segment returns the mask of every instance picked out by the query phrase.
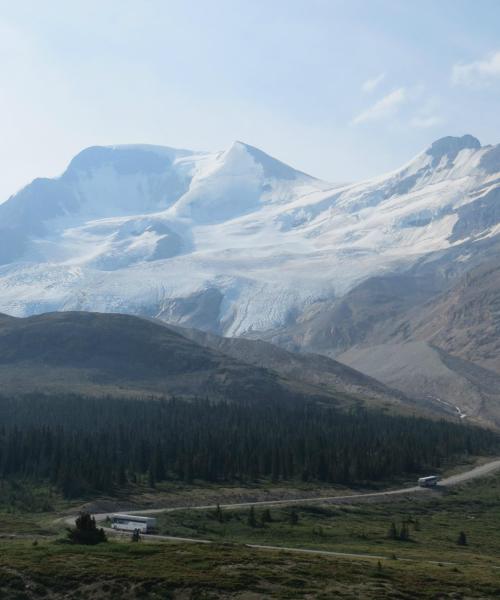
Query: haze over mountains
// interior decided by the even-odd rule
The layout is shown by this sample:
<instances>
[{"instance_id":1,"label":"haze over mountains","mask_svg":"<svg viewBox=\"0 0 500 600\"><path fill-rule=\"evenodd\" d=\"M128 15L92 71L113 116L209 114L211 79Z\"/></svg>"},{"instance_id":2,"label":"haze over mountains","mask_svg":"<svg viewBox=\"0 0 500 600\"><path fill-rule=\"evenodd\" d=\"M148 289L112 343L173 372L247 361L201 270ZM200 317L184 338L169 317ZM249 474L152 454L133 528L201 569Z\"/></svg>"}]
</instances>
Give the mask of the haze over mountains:
<instances>
[{"instance_id":1,"label":"haze over mountains","mask_svg":"<svg viewBox=\"0 0 500 600\"><path fill-rule=\"evenodd\" d=\"M370 181L343 186L326 183L294 169L252 147L238 141L224 152L205 153L150 146L93 147L79 153L59 179L37 179L0 206L0 312L20 317L55 310L81 310L131 313L227 336L245 336L267 340L291 350L316 352L339 359L410 394L436 398L460 407L469 415L495 421L500 404L495 377L500 376L498 345L498 275L496 265L500 228L500 145L483 147L473 136L441 138L401 169ZM418 361L420 375L407 376L414 361ZM465 384L475 392L456 397Z\"/></svg>"}]
</instances>

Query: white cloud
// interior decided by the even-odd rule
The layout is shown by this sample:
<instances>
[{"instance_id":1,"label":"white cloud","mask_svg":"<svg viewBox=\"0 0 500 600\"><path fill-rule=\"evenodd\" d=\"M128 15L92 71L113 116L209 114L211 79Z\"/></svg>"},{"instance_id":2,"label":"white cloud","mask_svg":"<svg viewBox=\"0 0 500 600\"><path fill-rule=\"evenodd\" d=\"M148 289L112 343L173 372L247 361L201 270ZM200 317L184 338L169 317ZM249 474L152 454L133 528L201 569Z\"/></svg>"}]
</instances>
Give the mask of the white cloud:
<instances>
[{"instance_id":1,"label":"white cloud","mask_svg":"<svg viewBox=\"0 0 500 600\"><path fill-rule=\"evenodd\" d=\"M424 129L433 127L442 123L443 119L440 116L436 115L419 116L417 115L410 120L410 126L416 128Z\"/></svg>"},{"instance_id":2,"label":"white cloud","mask_svg":"<svg viewBox=\"0 0 500 600\"><path fill-rule=\"evenodd\" d=\"M469 85L471 86L485 84L496 78L500 79L500 51L496 51L484 59L468 63L462 63L454 65L452 69L452 82L456 85Z\"/></svg>"},{"instance_id":3,"label":"white cloud","mask_svg":"<svg viewBox=\"0 0 500 600\"><path fill-rule=\"evenodd\" d=\"M435 94L430 95L426 89L423 87L418 90L414 90L414 95L410 94L410 98L413 106L412 115L409 121L409 126L418 129L427 129L442 124L445 120L442 115L443 111L443 107L441 98Z\"/></svg>"},{"instance_id":4,"label":"white cloud","mask_svg":"<svg viewBox=\"0 0 500 600\"><path fill-rule=\"evenodd\" d=\"M351 122L355 125L370 121L379 120L390 116L406 99L406 89L401 87L390 93L375 103L370 107L355 117Z\"/></svg>"},{"instance_id":5,"label":"white cloud","mask_svg":"<svg viewBox=\"0 0 500 600\"><path fill-rule=\"evenodd\" d=\"M385 73L382 73L377 76L373 78L367 80L362 84L361 88L364 93L370 93L374 91L380 84L385 78Z\"/></svg>"}]
</instances>

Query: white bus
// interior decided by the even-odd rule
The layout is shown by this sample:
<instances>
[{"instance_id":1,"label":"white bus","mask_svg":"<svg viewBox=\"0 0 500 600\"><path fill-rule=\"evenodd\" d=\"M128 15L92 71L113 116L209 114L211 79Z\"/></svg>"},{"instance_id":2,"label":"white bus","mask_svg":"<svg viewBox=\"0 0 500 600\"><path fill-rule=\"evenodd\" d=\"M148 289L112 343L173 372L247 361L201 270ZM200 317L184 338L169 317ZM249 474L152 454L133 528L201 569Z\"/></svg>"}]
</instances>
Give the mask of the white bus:
<instances>
[{"instance_id":1,"label":"white bus","mask_svg":"<svg viewBox=\"0 0 500 600\"><path fill-rule=\"evenodd\" d=\"M156 526L157 522L156 518L122 514L115 514L111 516L111 528L119 530L130 531L138 530L142 533L150 533L156 530Z\"/></svg>"},{"instance_id":2,"label":"white bus","mask_svg":"<svg viewBox=\"0 0 500 600\"><path fill-rule=\"evenodd\" d=\"M431 475L433 476L428 476L419 478L418 481L418 485L421 487L431 487L436 486L440 479L440 477L436 475Z\"/></svg>"}]
</instances>

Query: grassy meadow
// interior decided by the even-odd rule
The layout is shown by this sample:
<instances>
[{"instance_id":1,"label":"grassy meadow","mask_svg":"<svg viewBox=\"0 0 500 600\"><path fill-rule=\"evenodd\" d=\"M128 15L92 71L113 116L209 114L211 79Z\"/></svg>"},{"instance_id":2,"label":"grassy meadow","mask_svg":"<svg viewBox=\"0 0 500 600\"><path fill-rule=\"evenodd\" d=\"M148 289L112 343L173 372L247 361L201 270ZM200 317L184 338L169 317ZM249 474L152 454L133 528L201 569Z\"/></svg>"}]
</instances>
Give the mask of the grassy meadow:
<instances>
[{"instance_id":1,"label":"grassy meadow","mask_svg":"<svg viewBox=\"0 0 500 600\"><path fill-rule=\"evenodd\" d=\"M340 505L305 503L291 507L255 507L251 516L250 509L190 509L176 510L158 515L160 533L210 540L212 544L194 544L160 541L144 536L139 543L133 543L128 536L110 536L107 543L96 546L77 546L66 542L63 514L76 509L48 489L10 488L3 484L3 494L17 493L17 506L0 505L0 596L1 600L64 599L79 600L137 599L141 598L190 600L225 599L256 600L261 598L358 599L445 599L500 598L500 474L475 481L442 493L433 491L410 497L400 497L389 502ZM382 558L358 558L250 548L248 543L294 548L376 555ZM404 524L408 539L390 539L392 522L399 537ZM236 501L242 492L235 487L227 497ZM466 534L466 545L458 545L460 531ZM189 490L178 490L181 499ZM200 492L198 499L209 497Z\"/></svg>"}]
</instances>

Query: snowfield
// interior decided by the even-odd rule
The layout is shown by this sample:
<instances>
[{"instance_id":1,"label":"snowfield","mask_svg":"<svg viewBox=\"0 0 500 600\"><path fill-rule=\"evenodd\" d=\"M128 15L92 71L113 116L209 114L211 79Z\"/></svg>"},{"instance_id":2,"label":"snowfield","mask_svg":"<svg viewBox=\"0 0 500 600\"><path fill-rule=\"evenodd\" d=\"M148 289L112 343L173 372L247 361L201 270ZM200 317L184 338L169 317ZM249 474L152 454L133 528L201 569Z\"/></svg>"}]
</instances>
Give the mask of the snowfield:
<instances>
[{"instance_id":1,"label":"snowfield","mask_svg":"<svg viewBox=\"0 0 500 600\"><path fill-rule=\"evenodd\" d=\"M500 218L495 210L500 168L500 146L482 147L472 135L459 138L442 138L401 169L373 180L340 187L319 180L295 170L255 148L237 141L225 152L203 153L152 146L91 147L76 156L59 179L37 179L0 206L0 312L21 316L53 310L84 310L123 312L156 316L168 321L232 335L277 328L293 320L308 305L318 300L341 296L369 276L406 269L423 256L455 246L468 244L460 259L467 262L473 241L498 234ZM478 220L468 208L477 206L487 213Z\"/></svg>"}]
</instances>

